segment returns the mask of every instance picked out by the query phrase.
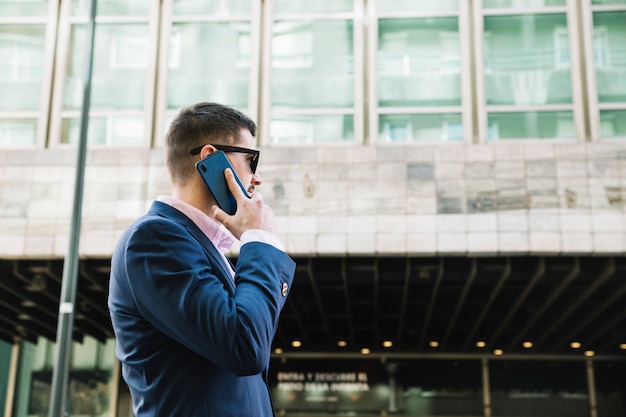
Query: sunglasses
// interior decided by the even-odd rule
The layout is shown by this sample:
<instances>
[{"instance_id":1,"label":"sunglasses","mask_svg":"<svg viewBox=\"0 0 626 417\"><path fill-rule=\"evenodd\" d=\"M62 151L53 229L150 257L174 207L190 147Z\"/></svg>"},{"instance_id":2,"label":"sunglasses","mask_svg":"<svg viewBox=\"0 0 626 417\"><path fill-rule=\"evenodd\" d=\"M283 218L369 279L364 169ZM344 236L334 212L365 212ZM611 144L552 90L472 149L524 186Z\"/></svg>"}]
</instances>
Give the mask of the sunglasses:
<instances>
[{"instance_id":1,"label":"sunglasses","mask_svg":"<svg viewBox=\"0 0 626 417\"><path fill-rule=\"evenodd\" d=\"M210 144L215 148L219 150L223 151L227 153L243 153L251 155L249 160L250 168L253 174L255 174L257 168L260 151L258 150L240 147L234 146L214 144ZM206 144L193 149L190 152L191 155L198 155Z\"/></svg>"}]
</instances>

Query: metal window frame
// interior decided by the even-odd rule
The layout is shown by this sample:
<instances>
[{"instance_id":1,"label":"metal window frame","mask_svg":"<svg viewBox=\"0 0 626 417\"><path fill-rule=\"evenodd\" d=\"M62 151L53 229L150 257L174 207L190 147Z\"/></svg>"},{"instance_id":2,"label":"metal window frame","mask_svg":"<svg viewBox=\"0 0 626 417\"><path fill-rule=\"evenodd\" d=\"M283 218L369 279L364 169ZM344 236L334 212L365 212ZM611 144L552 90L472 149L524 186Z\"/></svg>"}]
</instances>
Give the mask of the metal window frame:
<instances>
[{"instance_id":1,"label":"metal window frame","mask_svg":"<svg viewBox=\"0 0 626 417\"><path fill-rule=\"evenodd\" d=\"M472 45L470 33L470 7L468 1L459 1L458 10L433 10L410 12L388 12L378 13L375 0L369 0L368 5L368 60L367 64L368 76L367 94L368 112L368 128L366 136L368 144L387 144L379 139L379 116L383 114L435 114L456 113L461 114L463 125L463 139L461 143L474 143L474 128L472 104ZM426 106L382 107L378 106L378 82L377 73L378 35L378 24L380 19L392 19L397 18L408 19L433 18L436 17L457 17L459 28L459 45L461 56L461 104L457 106ZM425 144L444 143L436 140L422 142L410 142L410 144Z\"/></svg>"},{"instance_id":2,"label":"metal window frame","mask_svg":"<svg viewBox=\"0 0 626 417\"><path fill-rule=\"evenodd\" d=\"M154 97L155 97L157 60L158 52L159 19L160 6L159 2L149 2L150 6L148 14L140 16L96 16L96 24L127 24L131 23L147 24L148 30L148 42L149 48L145 74L143 106L143 110L102 110L94 109L89 112L90 118L95 117L115 116L142 117L144 122L144 135L143 142L139 146L149 146L153 137ZM57 51L54 69L54 93L52 97L49 142L49 147L67 147L76 145L61 143L62 127L64 120L78 117L80 111L63 109L63 103L72 29L74 25L87 24L88 16L71 16L72 0L61 0L57 44ZM129 145L90 145L90 146L111 148Z\"/></svg>"},{"instance_id":3,"label":"metal window frame","mask_svg":"<svg viewBox=\"0 0 626 417\"><path fill-rule=\"evenodd\" d=\"M158 65L158 75L156 89L155 121L153 147L164 147L164 136L170 120L175 116L178 110L167 109L167 87L169 52L169 41L173 24L182 22L197 23L238 22L244 21L250 22L251 48L250 67L249 72L248 107L244 109L237 109L247 114L253 120L258 120L259 114L259 90L261 46L261 4L256 1L250 1L251 9L249 14L241 14L225 16L205 15L173 15L173 0L162 0L161 26L159 41L160 51Z\"/></svg>"},{"instance_id":4,"label":"metal window frame","mask_svg":"<svg viewBox=\"0 0 626 417\"><path fill-rule=\"evenodd\" d=\"M260 119L260 145L267 146L271 145L270 130L270 124L273 116L308 115L312 116L331 115L353 115L354 142L319 142L326 146L341 146L361 144L365 143L364 114L365 90L364 92L365 72L365 0L353 0L353 8L352 12L332 13L292 13L274 14L274 0L268 0L264 2L263 14L264 18L262 44L261 97L260 106L261 110ZM353 87L354 95L352 108L325 108L321 107L301 109L286 109L274 110L272 106L271 73L273 27L276 20L339 20L343 21L352 20L353 26L353 34L354 72ZM308 143L301 144L290 144L290 146L311 145Z\"/></svg>"}]
</instances>

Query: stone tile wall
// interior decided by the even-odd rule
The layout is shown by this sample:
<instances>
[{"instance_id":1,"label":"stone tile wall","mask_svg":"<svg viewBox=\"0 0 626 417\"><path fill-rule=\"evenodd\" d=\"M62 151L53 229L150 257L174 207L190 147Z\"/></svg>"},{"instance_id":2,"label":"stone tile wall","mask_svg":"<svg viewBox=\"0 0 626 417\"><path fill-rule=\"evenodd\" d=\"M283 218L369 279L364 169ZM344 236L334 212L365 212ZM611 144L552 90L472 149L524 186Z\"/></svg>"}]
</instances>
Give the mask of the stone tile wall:
<instances>
[{"instance_id":1,"label":"stone tile wall","mask_svg":"<svg viewBox=\"0 0 626 417\"><path fill-rule=\"evenodd\" d=\"M261 192L278 217L279 234L293 255L404 255L467 254L480 255L542 253L551 254L613 254L626 252L626 141L593 144L563 143L527 143L349 146L263 148L259 172L264 180ZM71 149L0 151L0 257L63 257L67 251L74 191L76 150ZM142 214L157 195L169 192L170 186L160 149L100 149L88 151L83 199L80 249L82 256L109 257L119 233Z\"/></svg>"}]
</instances>

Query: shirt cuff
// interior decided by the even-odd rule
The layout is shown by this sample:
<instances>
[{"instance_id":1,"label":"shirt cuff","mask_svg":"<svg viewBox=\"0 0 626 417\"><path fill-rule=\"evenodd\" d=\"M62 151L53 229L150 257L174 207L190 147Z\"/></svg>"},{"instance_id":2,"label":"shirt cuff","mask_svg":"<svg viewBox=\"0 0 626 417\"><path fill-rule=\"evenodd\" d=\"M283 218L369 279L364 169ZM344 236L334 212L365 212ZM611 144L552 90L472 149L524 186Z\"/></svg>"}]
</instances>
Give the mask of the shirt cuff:
<instances>
[{"instance_id":1,"label":"shirt cuff","mask_svg":"<svg viewBox=\"0 0 626 417\"><path fill-rule=\"evenodd\" d=\"M242 246L247 243L252 242L259 242L268 244L275 247L277 249L284 252L284 244L278 237L271 233L263 230L258 229L246 230L241 236L240 241Z\"/></svg>"}]
</instances>

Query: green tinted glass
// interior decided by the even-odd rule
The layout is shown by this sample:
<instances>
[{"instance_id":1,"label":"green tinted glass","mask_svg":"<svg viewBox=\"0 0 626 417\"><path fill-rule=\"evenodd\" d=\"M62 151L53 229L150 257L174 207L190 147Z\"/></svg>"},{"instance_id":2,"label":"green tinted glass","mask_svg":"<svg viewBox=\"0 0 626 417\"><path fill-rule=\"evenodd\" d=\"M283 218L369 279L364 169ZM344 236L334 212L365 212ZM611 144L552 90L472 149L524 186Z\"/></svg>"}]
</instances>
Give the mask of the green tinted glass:
<instances>
[{"instance_id":1,"label":"green tinted glass","mask_svg":"<svg viewBox=\"0 0 626 417\"><path fill-rule=\"evenodd\" d=\"M15 146L34 145L36 142L36 132L37 124L36 120L10 119L0 120L0 146Z\"/></svg>"},{"instance_id":2,"label":"green tinted glass","mask_svg":"<svg viewBox=\"0 0 626 417\"><path fill-rule=\"evenodd\" d=\"M567 19L565 14L531 15L487 16L484 21L485 30L484 37L484 68L485 86L488 104L507 105L534 105L568 103L572 103L569 44L569 33L567 29Z\"/></svg>"},{"instance_id":3,"label":"green tinted glass","mask_svg":"<svg viewBox=\"0 0 626 417\"><path fill-rule=\"evenodd\" d=\"M354 103L354 75L353 28L352 21L328 20L330 21L279 21L274 23L272 45L272 103L274 107L295 108L336 107L352 107Z\"/></svg>"},{"instance_id":4,"label":"green tinted glass","mask_svg":"<svg viewBox=\"0 0 626 417\"><path fill-rule=\"evenodd\" d=\"M461 141L463 138L463 127L461 114L454 113L450 114L420 114L408 115L404 114L390 115L381 115L379 118L379 142L410 142L433 141Z\"/></svg>"},{"instance_id":5,"label":"green tinted glass","mask_svg":"<svg viewBox=\"0 0 626 417\"><path fill-rule=\"evenodd\" d=\"M43 75L45 40L45 25L14 25L0 25L0 111L9 111L38 110L41 91L41 84Z\"/></svg>"},{"instance_id":6,"label":"green tinted glass","mask_svg":"<svg viewBox=\"0 0 626 417\"><path fill-rule=\"evenodd\" d=\"M96 25L94 52L93 77L91 96L91 110L119 110L144 109L144 96L149 47L147 24L102 24ZM82 105L85 41L87 28L83 25L73 25L72 34L64 95L64 108L78 110Z\"/></svg>"},{"instance_id":7,"label":"green tinted glass","mask_svg":"<svg viewBox=\"0 0 626 417\"><path fill-rule=\"evenodd\" d=\"M252 45L249 22L225 23L180 23L173 26L170 38L168 61L167 102L168 109L177 109L195 102L206 101L208 97L213 101L226 103L238 108L248 108L248 100L250 64Z\"/></svg>"},{"instance_id":8,"label":"green tinted glass","mask_svg":"<svg viewBox=\"0 0 626 417\"><path fill-rule=\"evenodd\" d=\"M219 16L246 15L251 13L251 0L174 0L173 7L174 15L210 15Z\"/></svg>"},{"instance_id":9,"label":"green tinted glass","mask_svg":"<svg viewBox=\"0 0 626 417\"><path fill-rule=\"evenodd\" d=\"M295 144L329 142L350 142L354 141L354 120L352 115L330 115L328 116L286 116L273 118L270 124L270 135L272 143L291 144Z\"/></svg>"},{"instance_id":10,"label":"green tinted glass","mask_svg":"<svg viewBox=\"0 0 626 417\"><path fill-rule=\"evenodd\" d=\"M144 121L143 117L90 117L87 138L88 143L92 145L129 145L127 146L142 145L144 138ZM64 119L62 123L61 143L65 143L74 144L78 143L80 136L80 119Z\"/></svg>"},{"instance_id":11,"label":"green tinted glass","mask_svg":"<svg viewBox=\"0 0 626 417\"><path fill-rule=\"evenodd\" d=\"M574 139L576 134L574 122L573 113L568 111L558 112L546 111L548 112L530 112L490 113L488 116L488 140L525 139Z\"/></svg>"},{"instance_id":12,"label":"green tinted glass","mask_svg":"<svg viewBox=\"0 0 626 417\"><path fill-rule=\"evenodd\" d=\"M626 138L626 110L604 110L600 112L600 120L601 134L602 138Z\"/></svg>"},{"instance_id":13,"label":"green tinted glass","mask_svg":"<svg viewBox=\"0 0 626 417\"><path fill-rule=\"evenodd\" d=\"M614 11L610 12L597 12L593 14L593 21L594 27L593 40L598 96L599 102L626 102L626 11Z\"/></svg>"},{"instance_id":14,"label":"green tinted glass","mask_svg":"<svg viewBox=\"0 0 626 417\"><path fill-rule=\"evenodd\" d=\"M378 98L380 106L416 106L459 105L461 101L461 55L459 38L458 17L445 17L443 18L411 19L380 19L379 24L378 53L377 57L378 67Z\"/></svg>"}]
</instances>

